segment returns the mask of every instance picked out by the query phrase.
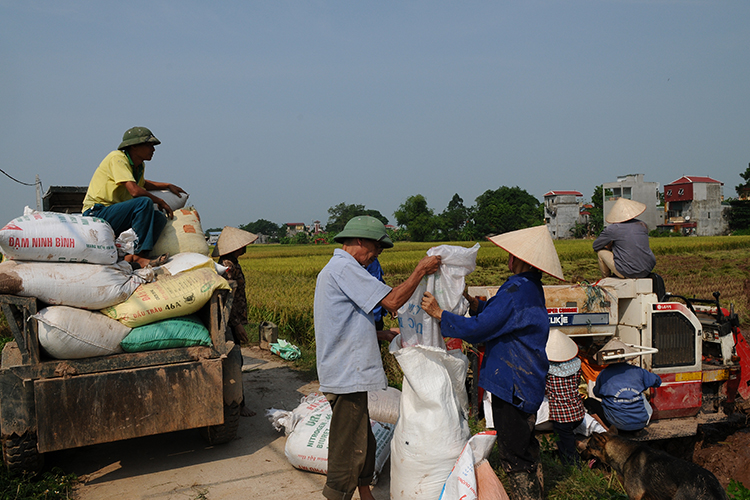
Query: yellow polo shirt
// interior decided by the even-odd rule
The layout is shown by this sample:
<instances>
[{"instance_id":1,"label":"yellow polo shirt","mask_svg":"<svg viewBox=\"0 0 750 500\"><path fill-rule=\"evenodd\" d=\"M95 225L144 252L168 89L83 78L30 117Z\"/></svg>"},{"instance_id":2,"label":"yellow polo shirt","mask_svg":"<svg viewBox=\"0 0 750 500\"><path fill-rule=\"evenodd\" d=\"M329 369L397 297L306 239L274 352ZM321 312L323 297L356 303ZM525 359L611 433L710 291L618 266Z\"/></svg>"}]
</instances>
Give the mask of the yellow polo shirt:
<instances>
[{"instance_id":1,"label":"yellow polo shirt","mask_svg":"<svg viewBox=\"0 0 750 500\"><path fill-rule=\"evenodd\" d=\"M92 176L83 204L83 212L97 204L108 206L132 199L132 197L126 188L125 183L129 181L137 182L139 186L144 187L145 183L144 168L136 169L139 178L136 180L133 167L129 159L123 151L117 150L108 154L103 160Z\"/></svg>"}]
</instances>

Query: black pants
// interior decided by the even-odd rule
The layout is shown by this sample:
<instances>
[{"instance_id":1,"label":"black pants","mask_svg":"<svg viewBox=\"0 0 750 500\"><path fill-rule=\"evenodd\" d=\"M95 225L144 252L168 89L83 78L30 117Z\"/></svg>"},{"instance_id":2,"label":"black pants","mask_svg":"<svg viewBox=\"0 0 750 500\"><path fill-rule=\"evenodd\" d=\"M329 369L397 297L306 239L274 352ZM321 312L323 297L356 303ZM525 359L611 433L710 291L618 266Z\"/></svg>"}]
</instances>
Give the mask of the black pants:
<instances>
[{"instance_id":1,"label":"black pants","mask_svg":"<svg viewBox=\"0 0 750 500\"><path fill-rule=\"evenodd\" d=\"M581 460L575 446L575 438L574 429L578 427L581 424L582 420L578 421L565 423L553 421L552 420L553 428L559 439L558 446L558 453L563 464L568 465L575 465Z\"/></svg>"},{"instance_id":2,"label":"black pants","mask_svg":"<svg viewBox=\"0 0 750 500\"><path fill-rule=\"evenodd\" d=\"M540 449L539 444L534 434L536 415L523 412L515 406L492 394L492 405L493 419L497 436L497 442L500 453L501 465L506 473L527 472L535 472L540 459Z\"/></svg>"}]
</instances>

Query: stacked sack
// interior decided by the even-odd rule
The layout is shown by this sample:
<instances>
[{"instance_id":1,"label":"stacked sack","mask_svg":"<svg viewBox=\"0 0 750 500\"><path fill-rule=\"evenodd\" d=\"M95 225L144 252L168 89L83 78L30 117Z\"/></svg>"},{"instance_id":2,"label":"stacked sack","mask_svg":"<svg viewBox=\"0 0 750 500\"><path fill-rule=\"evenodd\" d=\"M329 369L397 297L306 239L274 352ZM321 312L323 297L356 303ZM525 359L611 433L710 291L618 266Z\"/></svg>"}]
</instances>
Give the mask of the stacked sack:
<instances>
[{"instance_id":1,"label":"stacked sack","mask_svg":"<svg viewBox=\"0 0 750 500\"><path fill-rule=\"evenodd\" d=\"M210 257L197 212L191 208L177 210L157 242L160 253L169 253L171 257L163 267L133 270L129 263L118 260L118 247L112 227L102 219L49 212L29 211L0 229L0 249L7 260L0 264L0 293L36 298L49 305L34 316L38 320L40 344L50 356L60 359L74 359L118 353L194 345L211 345L209 331L194 315L209 299L215 289L230 289L227 283L218 273L219 269Z\"/></svg>"}]
</instances>

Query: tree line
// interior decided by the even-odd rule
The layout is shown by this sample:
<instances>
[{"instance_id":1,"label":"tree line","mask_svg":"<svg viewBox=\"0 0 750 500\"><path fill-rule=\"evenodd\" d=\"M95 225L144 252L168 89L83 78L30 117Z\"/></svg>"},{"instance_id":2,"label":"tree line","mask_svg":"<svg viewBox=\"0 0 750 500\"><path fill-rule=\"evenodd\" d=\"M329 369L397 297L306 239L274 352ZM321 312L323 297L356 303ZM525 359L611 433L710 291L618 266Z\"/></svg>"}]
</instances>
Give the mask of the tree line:
<instances>
[{"instance_id":1,"label":"tree line","mask_svg":"<svg viewBox=\"0 0 750 500\"><path fill-rule=\"evenodd\" d=\"M422 194L411 195L394 211L395 224L377 210L369 209L364 205L342 202L328 209L328 219L321 234L301 232L289 237L285 225L278 225L263 218L238 227L251 232L267 235L270 242L298 244L321 242L332 242L333 237L340 232L351 218L361 215L372 216L395 228L388 228L389 234L394 241L479 241L488 236L542 224L544 223L544 205L527 191L517 187L502 186L495 190L488 190L475 199L475 205L467 206L457 192L442 212L437 213L429 207L427 200Z\"/></svg>"},{"instance_id":2,"label":"tree line","mask_svg":"<svg viewBox=\"0 0 750 500\"><path fill-rule=\"evenodd\" d=\"M466 206L463 199L456 193L442 212L437 213L429 207L427 200L421 193L408 197L393 214L395 218L394 228L388 228L389 235L395 241L416 241L420 242L445 241L479 241L493 235L544 224L544 205L532 195L518 187L502 186L495 190L488 190L475 199L475 205ZM315 234L305 231L289 236L285 225L279 225L262 218L238 227L242 229L267 236L269 242L279 242L285 244L330 243L352 217L363 215L375 217L388 226L392 222L377 210L369 209L364 205L342 202L328 209L328 219L321 233ZM750 195L750 163L747 169L740 175L745 182L735 187L738 198L727 200L731 207L727 212L728 229L734 233L750 235L750 200L744 199ZM592 194L587 222L576 224L571 230L571 236L575 238L598 235L603 230L603 185L597 185ZM205 231L220 231L220 228Z\"/></svg>"}]
</instances>

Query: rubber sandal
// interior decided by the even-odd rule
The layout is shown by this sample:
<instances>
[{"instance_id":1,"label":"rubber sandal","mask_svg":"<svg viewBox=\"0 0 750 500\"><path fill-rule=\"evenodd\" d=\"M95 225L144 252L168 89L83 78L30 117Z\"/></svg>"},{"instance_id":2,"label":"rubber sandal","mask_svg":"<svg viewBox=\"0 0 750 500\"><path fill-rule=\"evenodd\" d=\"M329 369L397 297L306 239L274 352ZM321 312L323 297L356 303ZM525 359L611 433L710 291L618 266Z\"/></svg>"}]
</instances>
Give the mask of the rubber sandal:
<instances>
[{"instance_id":1,"label":"rubber sandal","mask_svg":"<svg viewBox=\"0 0 750 500\"><path fill-rule=\"evenodd\" d=\"M149 265L149 266L154 267L162 266L163 265L168 261L169 257L169 253L165 253L154 259L150 260Z\"/></svg>"}]
</instances>

